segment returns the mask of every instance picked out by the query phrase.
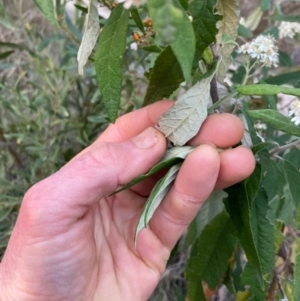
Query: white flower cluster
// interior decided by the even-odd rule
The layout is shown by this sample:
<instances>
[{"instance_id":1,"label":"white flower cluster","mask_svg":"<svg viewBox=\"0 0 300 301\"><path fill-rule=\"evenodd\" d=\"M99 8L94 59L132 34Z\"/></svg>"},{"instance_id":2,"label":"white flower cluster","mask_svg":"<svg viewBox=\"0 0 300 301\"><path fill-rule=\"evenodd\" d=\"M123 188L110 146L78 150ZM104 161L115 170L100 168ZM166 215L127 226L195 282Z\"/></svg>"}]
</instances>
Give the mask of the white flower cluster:
<instances>
[{"instance_id":1,"label":"white flower cluster","mask_svg":"<svg viewBox=\"0 0 300 301\"><path fill-rule=\"evenodd\" d=\"M118 3L120 3L124 2L124 8L126 9L130 9L132 6L139 7L142 5L144 5L146 2L146 0L117 0Z\"/></svg>"},{"instance_id":2,"label":"white flower cluster","mask_svg":"<svg viewBox=\"0 0 300 301\"><path fill-rule=\"evenodd\" d=\"M281 39L287 37L288 37L293 39L296 34L299 33L300 33L300 24L296 22L281 22L281 23L279 27L279 38Z\"/></svg>"},{"instance_id":3,"label":"white flower cluster","mask_svg":"<svg viewBox=\"0 0 300 301\"><path fill-rule=\"evenodd\" d=\"M291 105L291 108L289 112L289 116L293 118L290 120L296 124L294 125L299 125L300 123L300 102L299 100L295 100Z\"/></svg>"},{"instance_id":4,"label":"white flower cluster","mask_svg":"<svg viewBox=\"0 0 300 301\"><path fill-rule=\"evenodd\" d=\"M247 43L240 46L238 50L238 53L248 54L250 57L258 60L263 63L264 66L269 67L273 66L276 67L278 66L278 48L276 44L276 41L273 36L269 35L268 36L260 35L257 37L252 41Z\"/></svg>"}]
</instances>

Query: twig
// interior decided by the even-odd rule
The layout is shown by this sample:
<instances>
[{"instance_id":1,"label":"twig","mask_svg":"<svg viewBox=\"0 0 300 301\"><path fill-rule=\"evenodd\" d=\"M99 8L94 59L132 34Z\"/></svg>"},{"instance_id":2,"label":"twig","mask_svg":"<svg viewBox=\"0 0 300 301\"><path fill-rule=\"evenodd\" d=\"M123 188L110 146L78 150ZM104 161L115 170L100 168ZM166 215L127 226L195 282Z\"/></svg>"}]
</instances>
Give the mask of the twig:
<instances>
[{"instance_id":1,"label":"twig","mask_svg":"<svg viewBox=\"0 0 300 301\"><path fill-rule=\"evenodd\" d=\"M23 168L24 167L18 155L15 151L10 145L7 141L1 129L0 130L0 141L4 142L7 146L9 152L13 158L14 158L15 162L19 168Z\"/></svg>"},{"instance_id":2,"label":"twig","mask_svg":"<svg viewBox=\"0 0 300 301\"><path fill-rule=\"evenodd\" d=\"M209 114L213 113L215 109L217 109L220 105L222 103L229 100L237 95L239 93L236 91L234 91L230 93L224 97L220 99L215 103L208 109L208 114Z\"/></svg>"},{"instance_id":3,"label":"twig","mask_svg":"<svg viewBox=\"0 0 300 301\"><path fill-rule=\"evenodd\" d=\"M270 151L270 155L273 156L277 154L278 153L291 148L294 147L300 147L300 139L297 140L293 142L282 146L278 146L276 147Z\"/></svg>"},{"instance_id":4,"label":"twig","mask_svg":"<svg viewBox=\"0 0 300 301\"><path fill-rule=\"evenodd\" d=\"M211 81L210 86L210 94L212 99L212 103L214 104L218 102L219 98L218 94L217 85L216 76L214 75Z\"/></svg>"},{"instance_id":5,"label":"twig","mask_svg":"<svg viewBox=\"0 0 300 301\"><path fill-rule=\"evenodd\" d=\"M278 284L279 289L281 294L283 298L283 300L288 300L287 296L286 295L284 290L280 281L279 275L277 273L275 269L274 271L274 275Z\"/></svg>"}]
</instances>

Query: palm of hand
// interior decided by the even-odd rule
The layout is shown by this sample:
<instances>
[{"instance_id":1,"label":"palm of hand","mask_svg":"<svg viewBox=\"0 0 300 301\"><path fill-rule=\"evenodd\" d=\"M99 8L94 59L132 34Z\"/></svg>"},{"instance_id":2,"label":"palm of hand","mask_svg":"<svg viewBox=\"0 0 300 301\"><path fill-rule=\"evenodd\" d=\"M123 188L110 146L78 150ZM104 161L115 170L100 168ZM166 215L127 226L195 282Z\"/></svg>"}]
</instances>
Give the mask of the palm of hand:
<instances>
[{"instance_id":1,"label":"palm of hand","mask_svg":"<svg viewBox=\"0 0 300 301\"><path fill-rule=\"evenodd\" d=\"M97 203L86 208L84 215L80 219L66 223L64 217L57 212L55 214L56 218L52 219L51 214L39 221L35 220L40 226L27 232L26 240L20 242L24 251L29 251L25 255L29 260L22 265L21 280L19 284L20 292L16 300L45 300L49 301L68 300L126 300L127 295L129 300L146 300L154 289L164 268L169 253L151 232L147 230L142 234L148 238L141 240L136 250L133 244L133 238L134 228L145 199L131 191L126 191L114 197L103 198ZM46 287L40 285L41 281L47 283ZM19 224L23 222L21 217ZM33 242L28 244L28 240Z\"/></svg>"}]
</instances>

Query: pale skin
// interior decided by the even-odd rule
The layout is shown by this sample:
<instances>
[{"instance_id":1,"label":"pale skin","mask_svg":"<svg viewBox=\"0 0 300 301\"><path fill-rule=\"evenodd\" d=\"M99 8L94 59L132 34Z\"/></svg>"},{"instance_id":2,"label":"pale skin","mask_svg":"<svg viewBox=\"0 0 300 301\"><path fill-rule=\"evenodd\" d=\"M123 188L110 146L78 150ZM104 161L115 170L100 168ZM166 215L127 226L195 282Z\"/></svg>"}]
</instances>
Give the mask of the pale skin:
<instances>
[{"instance_id":1,"label":"pale skin","mask_svg":"<svg viewBox=\"0 0 300 301\"><path fill-rule=\"evenodd\" d=\"M135 186L131 189L109 197L111 193L137 176L148 171L162 156L166 148L166 138L154 127L159 116L174 103L165 100L123 116L107 129L95 142L57 172L44 180L34 185L25 195L16 224L0 267L0 301L100 301L105 300L146 301L154 290L164 270L172 248L191 222L205 200L214 189L222 189L240 181L250 175L254 168L255 160L250 150L244 147L231 148L241 140L244 130L242 124L237 117L227 114L218 114L209 116L196 137L189 142L190 145L199 145L186 159L173 186L155 213L147 229L142 230L138 236L136 250L134 246L134 230L144 204L158 177L153 177ZM221 153L217 148L225 149Z\"/></svg>"}]
</instances>

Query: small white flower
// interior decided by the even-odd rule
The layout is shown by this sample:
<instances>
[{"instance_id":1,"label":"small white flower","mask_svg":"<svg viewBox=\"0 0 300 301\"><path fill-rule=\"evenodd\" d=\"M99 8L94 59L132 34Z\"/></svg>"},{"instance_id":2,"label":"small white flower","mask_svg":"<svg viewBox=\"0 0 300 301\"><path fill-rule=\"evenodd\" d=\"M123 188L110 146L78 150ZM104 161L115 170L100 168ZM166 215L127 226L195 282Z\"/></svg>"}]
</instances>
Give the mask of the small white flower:
<instances>
[{"instance_id":1,"label":"small white flower","mask_svg":"<svg viewBox=\"0 0 300 301\"><path fill-rule=\"evenodd\" d=\"M144 5L146 2L146 0L117 0L118 3L122 3L124 2L124 4L123 4L125 9L130 9L132 6L139 7L142 5Z\"/></svg>"},{"instance_id":2,"label":"small white flower","mask_svg":"<svg viewBox=\"0 0 300 301\"><path fill-rule=\"evenodd\" d=\"M291 105L291 108L289 112L289 116L293 118L290 120L296 124L294 125L299 125L300 123L300 102L299 100L295 100Z\"/></svg>"},{"instance_id":3,"label":"small white flower","mask_svg":"<svg viewBox=\"0 0 300 301\"><path fill-rule=\"evenodd\" d=\"M266 124L261 122L257 122L256 124L255 122L254 128L258 131L265 131L267 129L267 125Z\"/></svg>"},{"instance_id":4,"label":"small white flower","mask_svg":"<svg viewBox=\"0 0 300 301\"><path fill-rule=\"evenodd\" d=\"M240 46L238 50L238 53L248 54L251 58L256 59L263 63L264 66L269 67L275 66L276 68L278 65L278 47L277 47L275 39L270 35L266 36L262 35L260 35L252 41Z\"/></svg>"},{"instance_id":5,"label":"small white flower","mask_svg":"<svg viewBox=\"0 0 300 301\"><path fill-rule=\"evenodd\" d=\"M299 33L300 33L300 24L296 22L281 22L280 26L279 27L279 38L281 39L287 37L293 39L296 34Z\"/></svg>"}]
</instances>

